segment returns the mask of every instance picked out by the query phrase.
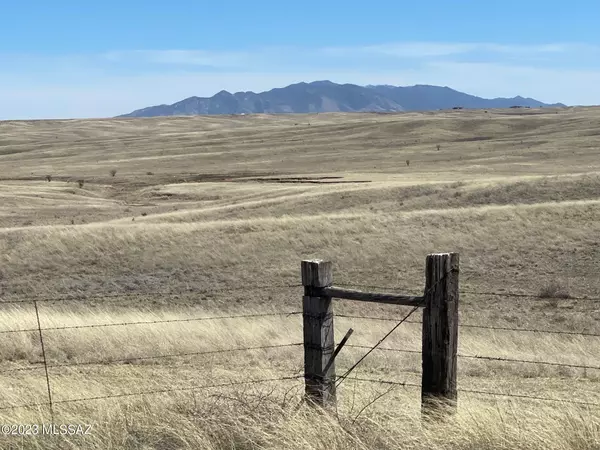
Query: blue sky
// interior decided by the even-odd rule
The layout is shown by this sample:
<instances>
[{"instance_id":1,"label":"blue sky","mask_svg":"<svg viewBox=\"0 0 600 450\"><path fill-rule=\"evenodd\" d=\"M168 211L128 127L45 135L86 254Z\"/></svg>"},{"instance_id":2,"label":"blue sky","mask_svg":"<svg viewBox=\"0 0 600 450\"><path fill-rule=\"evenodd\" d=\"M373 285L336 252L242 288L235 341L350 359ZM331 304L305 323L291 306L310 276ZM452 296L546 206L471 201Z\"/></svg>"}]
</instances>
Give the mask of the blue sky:
<instances>
[{"instance_id":1,"label":"blue sky","mask_svg":"<svg viewBox=\"0 0 600 450\"><path fill-rule=\"evenodd\" d=\"M80 117L108 117L155 104L171 103L193 95L210 96L222 89L262 91L296 82L328 79L335 82L406 85L423 84L446 85L462 91L486 97L524 95L544 101L574 104L600 104L600 34L596 25L600 15L600 4L597 0L547 1L529 0L478 1L444 0L358 2L330 0L294 2L274 1L205 1L105 0L101 2L32 0L3 3L0 13L0 119Z\"/></svg>"}]
</instances>

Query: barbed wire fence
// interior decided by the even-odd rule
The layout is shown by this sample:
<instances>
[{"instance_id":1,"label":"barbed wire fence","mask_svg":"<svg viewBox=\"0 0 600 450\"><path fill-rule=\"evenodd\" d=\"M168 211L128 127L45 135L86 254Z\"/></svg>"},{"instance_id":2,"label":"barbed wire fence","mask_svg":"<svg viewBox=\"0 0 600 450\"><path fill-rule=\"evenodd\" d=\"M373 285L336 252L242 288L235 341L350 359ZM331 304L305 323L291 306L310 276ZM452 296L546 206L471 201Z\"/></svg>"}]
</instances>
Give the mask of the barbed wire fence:
<instances>
[{"instance_id":1,"label":"barbed wire fence","mask_svg":"<svg viewBox=\"0 0 600 450\"><path fill-rule=\"evenodd\" d=\"M581 364L531 359L513 358L500 356L463 354L458 353L457 357L461 359L480 360L480 361L522 364L600 371L600 365ZM588 301L600 304L600 297L578 296L543 296L539 294L465 290L460 290L461 295L502 297L508 299L513 298L524 299L532 301ZM475 329L521 333L534 333L544 335L556 335L590 337L600 337L600 333L587 331L572 331L519 327L484 325L468 323L459 323L458 328ZM594 407L600 407L600 402L593 402L533 395L462 388L457 388L458 392L483 396L488 396L570 404ZM391 322L397 322L422 325L422 321L408 319L409 315L397 318L343 313L335 316L339 318L359 320ZM368 350L361 360L373 351L402 353L416 355L421 355L421 350L406 349L380 346L381 340L375 345L371 346L367 345L345 344L345 347ZM353 381L421 389L422 385L408 381L400 381L359 377L351 377ZM375 289L391 292L400 290L392 286L370 285L363 285L349 282L337 283L345 287Z\"/></svg>"},{"instance_id":2,"label":"barbed wire fence","mask_svg":"<svg viewBox=\"0 0 600 450\"><path fill-rule=\"evenodd\" d=\"M31 366L0 370L0 375L43 369L49 401L15 405L0 405L0 411L28 408L48 407L53 416L56 405L97 400L210 389L304 379L304 375L292 374L276 377L163 389L157 389L97 396L55 400L52 395L52 380L49 370L55 368L129 363L139 361L243 352L271 349L302 347L304 342L293 342L282 344L240 347L225 349L108 359L63 363L53 363L48 360L44 343L44 333L51 331L115 327L124 327L174 323L300 316L303 311L293 310L284 312L241 314L173 319L163 319L78 325L43 327L39 309L39 304L115 299L193 295L191 290L175 292L171 291L133 292L101 294L96 295L80 294L51 297L23 297L4 299L0 298L0 306L27 304L33 305L36 313L37 327L0 330L0 334L27 333L38 333L43 359L30 362ZM600 371L600 365L568 363L533 359L524 359L490 355L463 354L459 353L457 358L464 359L516 364L524 364ZM592 331L571 331L551 329L486 325L471 323L459 323L459 328L524 333L588 337L595 338L600 337L600 333ZM459 388L459 392L475 395L512 398L524 400L565 403L599 408L600 403L506 392ZM600 297L581 297L547 296L540 298L539 294L465 290L461 290L460 295L479 296L492 296L506 298L516 298L534 301L587 301L600 303ZM351 381L421 389L421 384L355 376L349 377L350 371L336 379L338 384L347 378ZM379 321L416 324L422 324L420 320L410 320L408 316L395 318L367 315L335 313L335 317L365 321ZM346 343L345 347L368 351L360 361L375 351L414 354L422 353L416 350L380 346L383 340L373 346ZM376 286L351 283L340 283L345 286L376 289L392 292L399 289L389 286ZM209 291L222 293L235 292L247 292L255 287L217 289ZM302 284L284 284L270 287L274 289L302 289ZM257 286L256 289L264 290L265 286Z\"/></svg>"},{"instance_id":3,"label":"barbed wire fence","mask_svg":"<svg viewBox=\"0 0 600 450\"><path fill-rule=\"evenodd\" d=\"M74 302L94 300L121 299L136 297L153 297L178 296L190 294L190 291L156 291L152 292L133 292L90 295L81 294L50 297L37 297L0 299L0 306L33 304L37 327L0 330L0 334L5 335L20 333L36 333L40 344L42 359L38 361L30 361L31 366L5 369L0 370L0 375L38 370L43 371L47 390L47 401L14 405L0 405L0 411L24 409L48 408L54 422L54 409L56 405L129 397L202 390L296 380L302 379L304 375L293 374L282 376L173 388L155 389L87 397L56 400L53 396L51 375L48 369L97 365L128 364L135 362L176 358L239 353L260 350L290 348L303 346L303 342L295 342L280 344L248 346L206 351L173 353L122 358L98 359L94 360L63 363L51 363L47 356L47 346L44 340L45 333L53 331L92 329L103 329L115 327L125 327L164 324L260 318L289 317L301 315L302 311L273 312L178 318L174 319L164 319L58 326L43 327L39 304L63 302ZM210 291L222 293L239 292L246 293L252 289L250 286L243 288L227 288ZM290 284L270 287L276 289L297 288L302 285ZM264 291L264 286L255 288Z\"/></svg>"}]
</instances>

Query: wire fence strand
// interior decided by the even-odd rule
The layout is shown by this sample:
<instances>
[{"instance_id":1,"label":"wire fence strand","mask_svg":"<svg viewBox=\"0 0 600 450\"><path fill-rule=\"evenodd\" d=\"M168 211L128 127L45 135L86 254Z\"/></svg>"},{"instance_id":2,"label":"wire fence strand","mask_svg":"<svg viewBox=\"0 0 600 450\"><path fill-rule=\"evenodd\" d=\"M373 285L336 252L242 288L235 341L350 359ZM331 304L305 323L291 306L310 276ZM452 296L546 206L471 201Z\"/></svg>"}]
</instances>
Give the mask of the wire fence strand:
<instances>
[{"instance_id":1,"label":"wire fence strand","mask_svg":"<svg viewBox=\"0 0 600 450\"><path fill-rule=\"evenodd\" d=\"M536 396L532 395L517 394L505 393L489 391L484 391L468 389L458 389L459 392L466 393L482 395L494 396L523 399L532 400L547 401L552 402L574 404L588 406L600 407L600 403L582 401L565 399L561 399L549 397Z\"/></svg>"},{"instance_id":2,"label":"wire fence strand","mask_svg":"<svg viewBox=\"0 0 600 450\"><path fill-rule=\"evenodd\" d=\"M353 381L366 382L376 383L380 384L393 385L407 387L414 387L421 388L420 384L403 381L403 382L388 380L374 379L359 377L347 377L347 380Z\"/></svg>"},{"instance_id":3,"label":"wire fence strand","mask_svg":"<svg viewBox=\"0 0 600 450\"><path fill-rule=\"evenodd\" d=\"M208 317L200 317L176 319L162 319L151 321L141 321L123 322L100 324L79 325L52 327L48 327L42 328L42 331L47 331L70 330L76 329L99 328L123 326L143 325L154 324L178 323L215 320L236 319L256 318L265 317L287 316L300 315L302 311L291 311L293 312L273 313L266 313L248 314Z\"/></svg>"},{"instance_id":4,"label":"wire fence strand","mask_svg":"<svg viewBox=\"0 0 600 450\"><path fill-rule=\"evenodd\" d=\"M596 301L600 301L600 298L596 297L580 296L573 296L569 295L561 296L549 296L537 294L525 293L496 292L473 291L465 290L459 292L462 294L471 295L489 296L493 296L519 298L524 298L535 299L540 301L549 300L573 300Z\"/></svg>"},{"instance_id":5,"label":"wire fence strand","mask_svg":"<svg viewBox=\"0 0 600 450\"><path fill-rule=\"evenodd\" d=\"M600 337L600 333L584 332L563 331L557 330L547 330L531 328L510 327L498 326L492 326L469 324L459 324L459 327L466 328L493 330L501 331L522 332L534 333L547 334L566 335L577 336Z\"/></svg>"},{"instance_id":6,"label":"wire fence strand","mask_svg":"<svg viewBox=\"0 0 600 450\"><path fill-rule=\"evenodd\" d=\"M31 362L32 366L15 368L8 369L2 370L1 369L0 374L4 374L17 372L26 371L40 370L45 369L44 362L45 361L34 361L36 362ZM32 365L35 364L35 366Z\"/></svg>"},{"instance_id":7,"label":"wire fence strand","mask_svg":"<svg viewBox=\"0 0 600 450\"><path fill-rule=\"evenodd\" d=\"M4 298L0 297L0 306L6 304L17 304L39 302L85 301L90 300L98 300L120 298L145 297L163 297L168 296L173 297L178 296L203 295L224 292L224 293L239 292L259 291L283 289L289 289L303 287L301 284L282 284L280 285L250 286L245 286L236 288L226 287L210 287L203 289L190 289L178 291L167 290L161 291L149 291L119 292L99 294L90 294L86 293L54 296L29 296L26 298Z\"/></svg>"},{"instance_id":8,"label":"wire fence strand","mask_svg":"<svg viewBox=\"0 0 600 450\"><path fill-rule=\"evenodd\" d=\"M225 383L194 386L180 388L160 389L142 391L98 396L77 398L53 401L53 405L80 402L94 401L108 399L128 397L161 394L175 392L180 392L202 390L214 388L231 387L243 385L259 384L271 382L295 380L303 378L303 375L295 375L293 376L288 376L268 378L241 381ZM26 408L26 409L45 406L50 406L48 402L30 404L14 405L0 407L0 410L9 410Z\"/></svg>"},{"instance_id":9,"label":"wire fence strand","mask_svg":"<svg viewBox=\"0 0 600 450\"><path fill-rule=\"evenodd\" d=\"M559 367L578 368L583 369L600 370L600 366L569 363L563 363L547 361L532 360L512 358L488 356L458 354L457 357L461 358L503 362L532 364L554 366ZM421 354L421 351L415 350L403 349L384 347L379 347L375 350L412 354ZM353 344L345 344L346 347L362 349L370 349L370 346Z\"/></svg>"},{"instance_id":10,"label":"wire fence strand","mask_svg":"<svg viewBox=\"0 0 600 450\"><path fill-rule=\"evenodd\" d=\"M243 347L218 350L211 350L199 352L193 352L158 355L134 357L118 359L102 360L80 362L60 364L49 364L48 368L54 368L73 367L91 365L104 365L126 363L149 360L164 359L182 357L200 356L231 353L237 352L261 350L272 349L286 348L302 346L304 343L291 343L287 344L279 344L248 347Z\"/></svg>"},{"instance_id":11,"label":"wire fence strand","mask_svg":"<svg viewBox=\"0 0 600 450\"><path fill-rule=\"evenodd\" d=\"M585 365L581 364L566 363L562 363L546 361L541 361L521 359L514 358L498 357L487 356L471 355L466 355L458 354L457 356L461 358L473 359L504 362L519 363L531 364L536 365L543 365L560 367L575 368L596 370L600 370L600 366Z\"/></svg>"},{"instance_id":12,"label":"wire fence strand","mask_svg":"<svg viewBox=\"0 0 600 450\"><path fill-rule=\"evenodd\" d=\"M460 389L459 387L458 392L464 393L512 398L531 400L547 401L552 402L574 404L588 406L600 407L600 403L582 401L539 396L531 395L507 393L498 392L467 389ZM366 382L381 384L421 388L421 385L415 383L405 382L401 382L389 380L374 379L358 377L350 377L346 379L353 381Z\"/></svg>"},{"instance_id":13,"label":"wire fence strand","mask_svg":"<svg viewBox=\"0 0 600 450\"><path fill-rule=\"evenodd\" d=\"M230 348L230 349L211 350L196 352L190 352L134 357L88 361L57 364L46 364L44 367L44 361L37 361L29 363L39 365L37 366L24 367L1 370L0 374L16 372L22 371L39 370L46 368L51 369L55 368L72 367L95 365L104 365L128 363L139 361L163 359L182 357L200 356L231 353L237 352L261 350L285 348L298 347L303 346L303 343L288 343L286 344L278 344L258 346Z\"/></svg>"},{"instance_id":14,"label":"wire fence strand","mask_svg":"<svg viewBox=\"0 0 600 450\"><path fill-rule=\"evenodd\" d=\"M554 330L549 330L530 328L496 326L492 326L472 324L464 324L460 323L458 327L467 328L480 329L504 331L519 332L529 332L545 334L570 335L577 336L600 337L600 333L568 331ZM373 316L350 315L346 314L336 314L336 318L343 318L365 320L371 320L393 322L397 322L400 318L381 317ZM404 323L418 324L422 324L422 321L408 320Z\"/></svg>"}]
</instances>

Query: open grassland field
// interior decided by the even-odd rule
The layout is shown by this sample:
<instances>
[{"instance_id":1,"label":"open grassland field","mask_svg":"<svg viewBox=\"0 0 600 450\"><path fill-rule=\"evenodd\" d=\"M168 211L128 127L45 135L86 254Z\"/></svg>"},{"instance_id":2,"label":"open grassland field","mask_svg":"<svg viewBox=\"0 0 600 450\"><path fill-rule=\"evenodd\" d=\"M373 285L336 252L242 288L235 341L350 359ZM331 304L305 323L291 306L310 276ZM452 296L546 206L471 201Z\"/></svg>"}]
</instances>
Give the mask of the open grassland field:
<instances>
[{"instance_id":1,"label":"open grassland field","mask_svg":"<svg viewBox=\"0 0 600 450\"><path fill-rule=\"evenodd\" d=\"M303 352L302 343L302 317L297 314L195 321L199 317L288 313L301 311L300 260L318 258L334 261L334 284L373 291L375 285L406 294L423 294L425 257L429 252L460 252L460 324L502 328L526 328L578 333L554 334L460 327L459 354L561 363L557 366L459 357L458 389L552 398L600 404L600 336L600 236L600 108L464 111L399 114L340 114L0 122L0 300L0 366L0 423L49 423L49 407L2 409L13 405L46 403L48 395L34 303L10 301L44 299L37 304L43 332L56 423L93 423L92 436L0 437L0 448L185 449L536 449L600 449L600 407L459 392L458 414L446 421L425 425L420 420L420 388L347 379L339 388L337 413L322 416L298 404L303 390L302 378L195 390L189 388L303 374ZM415 352L374 351L353 373L354 377L420 384L420 311L381 345ZM359 357L394 327L394 321L335 317L337 341L351 326L355 332L335 363L340 375ZM335 314L401 319L408 308L335 301ZM152 322L98 328L89 325ZM266 346L282 347L222 352L217 351ZM528 298L493 294L532 294ZM145 396L124 394L158 390Z\"/></svg>"}]
</instances>

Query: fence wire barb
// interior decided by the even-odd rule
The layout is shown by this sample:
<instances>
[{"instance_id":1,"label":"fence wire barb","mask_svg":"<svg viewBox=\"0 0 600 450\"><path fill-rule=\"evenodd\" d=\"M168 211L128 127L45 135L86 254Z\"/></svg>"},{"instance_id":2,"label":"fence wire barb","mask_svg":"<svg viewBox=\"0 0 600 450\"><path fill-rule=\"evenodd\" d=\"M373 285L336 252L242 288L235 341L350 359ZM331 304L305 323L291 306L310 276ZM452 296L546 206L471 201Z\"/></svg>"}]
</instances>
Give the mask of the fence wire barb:
<instances>
[{"instance_id":1,"label":"fence wire barb","mask_svg":"<svg viewBox=\"0 0 600 450\"><path fill-rule=\"evenodd\" d=\"M347 377L348 380L364 382L369 382L381 384L394 385L408 387L414 387L421 388L420 384L408 382L400 382L388 380L383 380L373 379L358 377ZM341 378L340 376L336 378Z\"/></svg>"},{"instance_id":2,"label":"fence wire barb","mask_svg":"<svg viewBox=\"0 0 600 450\"><path fill-rule=\"evenodd\" d=\"M393 348L379 347L375 350L382 351L387 351L403 353L417 354L421 354L421 351L415 350L409 350ZM362 349L368 349L372 348L370 346L353 344L347 344L346 347Z\"/></svg>"},{"instance_id":3,"label":"fence wire barb","mask_svg":"<svg viewBox=\"0 0 600 450\"><path fill-rule=\"evenodd\" d=\"M10 330L6 330L0 331L0 334L20 333L29 332L37 332L40 330L37 328L33 328L31 329L22 329Z\"/></svg>"},{"instance_id":4,"label":"fence wire barb","mask_svg":"<svg viewBox=\"0 0 600 450\"><path fill-rule=\"evenodd\" d=\"M3 374L17 372L24 371L41 370L45 368L43 364L45 363L42 361L36 361L34 362L29 363L31 364L35 364L38 366L32 366L16 368L2 370L0 371L0 375Z\"/></svg>"},{"instance_id":5,"label":"fence wire barb","mask_svg":"<svg viewBox=\"0 0 600 450\"><path fill-rule=\"evenodd\" d=\"M279 381L294 380L303 378L303 375L296 375L294 376L289 376L269 378L226 383L186 387L182 388L161 389L142 391L131 393L114 394L110 395L60 400L53 401L53 405L79 402L83 402L125 397L149 395L176 392L180 392L200 390L223 387L229 387L241 385L256 384ZM0 410L8 410L26 408L31 408L43 406L49 406L49 403L34 403L36 404L15 405L0 407Z\"/></svg>"},{"instance_id":6,"label":"fence wire barb","mask_svg":"<svg viewBox=\"0 0 600 450\"><path fill-rule=\"evenodd\" d=\"M561 399L554 398L520 394L501 393L499 392L474 390L468 389L458 389L458 392L482 395L498 396L503 397L515 398L533 400L547 401L563 403L567 403L590 406L600 407L600 403L588 402L575 400ZM421 385L415 383L405 382L399 382L388 380L381 380L365 378L353 377L347 379L358 381L392 385L397 385L409 387L416 387L420 389Z\"/></svg>"},{"instance_id":7,"label":"fence wire barb","mask_svg":"<svg viewBox=\"0 0 600 450\"><path fill-rule=\"evenodd\" d=\"M465 355L459 354L456 356L463 358L485 360L491 361L510 362L522 363L538 365L546 365L560 367L579 368L583 369L587 369L600 370L600 366L592 366L579 364L563 363L544 361L526 360L522 359L499 357L486 356L470 355Z\"/></svg>"},{"instance_id":8,"label":"fence wire barb","mask_svg":"<svg viewBox=\"0 0 600 450\"><path fill-rule=\"evenodd\" d=\"M584 332L562 331L556 330L547 330L524 328L507 327L495 326L491 326L468 324L459 324L459 327L468 328L480 329L495 330L504 331L525 332L529 332L545 334L553 334L564 335L581 336L600 337L600 334L596 333Z\"/></svg>"},{"instance_id":9,"label":"fence wire barb","mask_svg":"<svg viewBox=\"0 0 600 450\"><path fill-rule=\"evenodd\" d=\"M359 288L363 288L381 290L385 292L399 291L403 291L405 289L400 287L378 286L362 284L350 283L345 282L341 281L341 282L336 281L336 285L339 285L340 287Z\"/></svg>"},{"instance_id":10,"label":"fence wire barb","mask_svg":"<svg viewBox=\"0 0 600 450\"><path fill-rule=\"evenodd\" d=\"M177 319L169 319L149 321L123 322L103 324L80 325L57 327L50 327L42 328L42 331L51 331L77 329L98 328L120 326L128 326L137 325L154 324L175 323L201 321L231 319L255 318L262 317L289 316L302 314L302 312L296 311L283 313L264 313L226 316L204 317Z\"/></svg>"},{"instance_id":11,"label":"fence wire barb","mask_svg":"<svg viewBox=\"0 0 600 450\"><path fill-rule=\"evenodd\" d=\"M577 364L552 362L548 361L539 361L511 358L487 356L471 355L458 354L457 357L461 358L486 360L490 361L509 362L532 364L574 368L600 370L600 366L596 366ZM420 354L422 351L404 349L380 347L375 350L381 351L385 351L414 354ZM348 344L345 347L367 349L372 348L364 345Z\"/></svg>"},{"instance_id":12,"label":"fence wire barb","mask_svg":"<svg viewBox=\"0 0 600 450\"><path fill-rule=\"evenodd\" d=\"M555 296L541 296L538 294L516 293L488 292L470 291L460 291L460 294L472 295L493 296L505 297L522 298L527 298L536 299L541 301L548 300L575 300L596 301L600 301L600 298L592 297L585 297L565 296L561 297Z\"/></svg>"},{"instance_id":13,"label":"fence wire barb","mask_svg":"<svg viewBox=\"0 0 600 450\"><path fill-rule=\"evenodd\" d=\"M581 336L600 337L600 333L564 331L522 328L506 327L469 324L464 324L460 323L458 327L467 328L483 329L504 331L527 332L532 332L546 334L553 334L566 335ZM394 322L400 320L400 318L379 317L373 316L347 315L348 314L336 314L336 318L339 317L343 318L356 319L376 320ZM421 321L406 320L405 323L418 324L422 324Z\"/></svg>"},{"instance_id":14,"label":"fence wire barb","mask_svg":"<svg viewBox=\"0 0 600 450\"><path fill-rule=\"evenodd\" d=\"M77 367L75 366L114 364L119 363L126 363L136 361L140 361L158 359L193 356L202 356L207 355L228 353L257 350L283 348L299 346L303 346L303 343L291 343L287 344L280 344L260 346L234 348L230 349L214 350L199 352L194 352L170 354L138 357L127 358L106 360L89 361L76 363L56 364L49 364L48 368Z\"/></svg>"},{"instance_id":15,"label":"fence wire barb","mask_svg":"<svg viewBox=\"0 0 600 450\"><path fill-rule=\"evenodd\" d=\"M459 392L466 393L482 395L499 396L504 397L526 399L533 400L548 401L562 403L576 404L580 405L600 407L600 403L588 402L575 400L561 399L554 398L520 394L513 394L496 392L488 391L483 391L467 389L458 389Z\"/></svg>"},{"instance_id":16,"label":"fence wire barb","mask_svg":"<svg viewBox=\"0 0 600 450\"><path fill-rule=\"evenodd\" d=\"M197 295L211 294L222 292L243 292L257 290L265 291L263 290L290 289L304 286L300 284L285 284L281 285L255 286L247 286L236 288L219 287L202 290L194 290L190 289L179 291L145 291L99 294L87 294L83 293L74 295L59 295L55 297L50 297L34 296L26 298L18 298L14 299L8 298L0 298L0 306L4 304L17 304L39 302L83 301L88 300L98 300L114 298L145 297L153 297Z\"/></svg>"}]
</instances>

